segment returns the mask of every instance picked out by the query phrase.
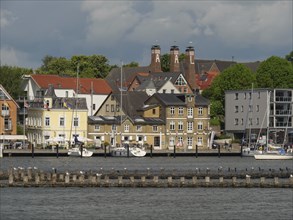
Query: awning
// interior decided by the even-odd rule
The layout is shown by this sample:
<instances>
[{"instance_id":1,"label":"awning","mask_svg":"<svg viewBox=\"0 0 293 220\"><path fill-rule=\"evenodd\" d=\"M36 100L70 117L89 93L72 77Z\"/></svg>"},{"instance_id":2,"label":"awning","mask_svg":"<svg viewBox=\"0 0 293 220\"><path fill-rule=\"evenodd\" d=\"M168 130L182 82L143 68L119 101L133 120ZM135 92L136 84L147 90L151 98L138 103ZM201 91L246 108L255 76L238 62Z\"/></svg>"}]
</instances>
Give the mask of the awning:
<instances>
[{"instance_id":1,"label":"awning","mask_svg":"<svg viewBox=\"0 0 293 220\"><path fill-rule=\"evenodd\" d=\"M27 139L26 135L0 135L0 140L27 140Z\"/></svg>"}]
</instances>

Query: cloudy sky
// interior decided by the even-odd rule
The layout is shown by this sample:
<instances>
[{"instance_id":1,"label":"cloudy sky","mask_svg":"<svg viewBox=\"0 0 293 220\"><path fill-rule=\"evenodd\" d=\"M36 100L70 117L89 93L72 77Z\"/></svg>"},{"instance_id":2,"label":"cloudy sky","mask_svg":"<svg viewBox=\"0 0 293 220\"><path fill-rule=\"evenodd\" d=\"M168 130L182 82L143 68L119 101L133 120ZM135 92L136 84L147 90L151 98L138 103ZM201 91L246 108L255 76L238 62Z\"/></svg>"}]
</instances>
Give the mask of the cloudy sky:
<instances>
[{"instance_id":1,"label":"cloudy sky","mask_svg":"<svg viewBox=\"0 0 293 220\"><path fill-rule=\"evenodd\" d=\"M188 45L192 45L195 49L197 59L210 59L233 60L240 62L263 60L273 55L283 57L293 50L292 21L293 8L292 0L275 1L271 0L264 1L250 0L243 1L233 0L226 1L214 0L160 1L134 0L123 1L115 0L104 1L100 0L53 0L41 0L35 1L31 0L1 0L1 65L5 64L33 68L41 67L43 57L47 55L69 58L74 55L87 55L98 54L106 56L109 60L109 64L120 64L121 60L125 63L135 61L142 65L148 65L150 61L150 49L153 44L160 44L162 54L169 53L170 46L176 44L183 53Z\"/></svg>"}]
</instances>

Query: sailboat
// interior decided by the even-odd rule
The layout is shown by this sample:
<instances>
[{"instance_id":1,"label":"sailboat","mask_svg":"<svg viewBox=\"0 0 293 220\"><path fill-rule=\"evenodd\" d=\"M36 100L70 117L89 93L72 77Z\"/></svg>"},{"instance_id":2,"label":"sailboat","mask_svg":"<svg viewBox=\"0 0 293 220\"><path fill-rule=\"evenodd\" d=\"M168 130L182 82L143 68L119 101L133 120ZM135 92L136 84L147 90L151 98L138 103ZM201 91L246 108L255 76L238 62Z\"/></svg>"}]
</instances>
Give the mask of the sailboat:
<instances>
[{"instance_id":1,"label":"sailboat","mask_svg":"<svg viewBox=\"0 0 293 220\"><path fill-rule=\"evenodd\" d=\"M78 137L75 129L74 147L68 150L68 155L70 156L87 157L91 157L93 154L93 152L88 150L84 147L83 148L84 143L83 142L78 140ZM77 73L76 88L75 105L75 110L77 113L77 105L78 87L78 81L79 65L77 68ZM73 116L73 114L74 110L72 113L72 118ZM71 119L73 120L73 118ZM72 130L72 127L71 128Z\"/></svg>"},{"instance_id":2,"label":"sailboat","mask_svg":"<svg viewBox=\"0 0 293 220\"><path fill-rule=\"evenodd\" d=\"M262 151L257 154L254 154L254 158L257 160L291 160L293 159L293 155L292 151L290 152L286 152L283 148L278 146L274 146L273 144L270 144L268 139L269 135L269 104L270 104L269 100L271 92L269 92L268 95L268 105L266 115L267 113L267 129L266 148Z\"/></svg>"}]
</instances>

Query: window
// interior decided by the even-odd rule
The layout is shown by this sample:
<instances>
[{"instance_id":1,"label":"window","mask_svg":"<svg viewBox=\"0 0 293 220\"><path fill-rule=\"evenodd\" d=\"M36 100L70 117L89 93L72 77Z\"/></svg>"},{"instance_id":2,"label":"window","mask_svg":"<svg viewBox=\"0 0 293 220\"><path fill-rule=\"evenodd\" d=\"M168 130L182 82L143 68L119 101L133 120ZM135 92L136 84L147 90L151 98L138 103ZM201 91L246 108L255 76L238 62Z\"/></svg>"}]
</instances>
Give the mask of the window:
<instances>
[{"instance_id":1,"label":"window","mask_svg":"<svg viewBox=\"0 0 293 220\"><path fill-rule=\"evenodd\" d=\"M258 99L260 99L260 92L258 92Z\"/></svg>"},{"instance_id":2,"label":"window","mask_svg":"<svg viewBox=\"0 0 293 220\"><path fill-rule=\"evenodd\" d=\"M114 98L114 95L111 95L111 99L113 102Z\"/></svg>"},{"instance_id":3,"label":"window","mask_svg":"<svg viewBox=\"0 0 293 220\"><path fill-rule=\"evenodd\" d=\"M242 117L241 121L241 125L243 125L244 121Z\"/></svg>"},{"instance_id":4,"label":"window","mask_svg":"<svg viewBox=\"0 0 293 220\"><path fill-rule=\"evenodd\" d=\"M193 122L187 122L187 130L188 132L193 131Z\"/></svg>"},{"instance_id":5,"label":"window","mask_svg":"<svg viewBox=\"0 0 293 220\"><path fill-rule=\"evenodd\" d=\"M238 100L238 93L235 93L235 100Z\"/></svg>"},{"instance_id":6,"label":"window","mask_svg":"<svg viewBox=\"0 0 293 220\"><path fill-rule=\"evenodd\" d=\"M251 105L249 105L249 112L252 112L253 110L253 106Z\"/></svg>"},{"instance_id":7,"label":"window","mask_svg":"<svg viewBox=\"0 0 293 220\"><path fill-rule=\"evenodd\" d=\"M155 115L156 113L156 109L152 109L152 114Z\"/></svg>"},{"instance_id":8,"label":"window","mask_svg":"<svg viewBox=\"0 0 293 220\"><path fill-rule=\"evenodd\" d=\"M252 99L252 93L250 91L249 95L249 99Z\"/></svg>"},{"instance_id":9,"label":"window","mask_svg":"<svg viewBox=\"0 0 293 220\"><path fill-rule=\"evenodd\" d=\"M183 137L182 136L178 136L178 142L180 145L181 147L183 144Z\"/></svg>"},{"instance_id":10,"label":"window","mask_svg":"<svg viewBox=\"0 0 293 220\"><path fill-rule=\"evenodd\" d=\"M235 113L238 113L238 106L235 106Z\"/></svg>"},{"instance_id":11,"label":"window","mask_svg":"<svg viewBox=\"0 0 293 220\"><path fill-rule=\"evenodd\" d=\"M129 126L130 125L126 124L124 126L124 132L129 132Z\"/></svg>"},{"instance_id":12,"label":"window","mask_svg":"<svg viewBox=\"0 0 293 220\"><path fill-rule=\"evenodd\" d=\"M152 125L152 130L155 132L159 131L158 130L158 126L154 125L153 127Z\"/></svg>"},{"instance_id":13,"label":"window","mask_svg":"<svg viewBox=\"0 0 293 220\"><path fill-rule=\"evenodd\" d=\"M183 107L179 107L178 109L178 113L179 115L183 115L184 113L184 108Z\"/></svg>"},{"instance_id":14,"label":"window","mask_svg":"<svg viewBox=\"0 0 293 220\"><path fill-rule=\"evenodd\" d=\"M187 93L187 88L186 87L182 88L184 89L184 93Z\"/></svg>"},{"instance_id":15,"label":"window","mask_svg":"<svg viewBox=\"0 0 293 220\"><path fill-rule=\"evenodd\" d=\"M190 106L187 110L187 114L188 118L192 118L193 116L193 108L191 107Z\"/></svg>"},{"instance_id":16,"label":"window","mask_svg":"<svg viewBox=\"0 0 293 220\"><path fill-rule=\"evenodd\" d=\"M94 129L95 131L99 131L100 129L100 125L94 125Z\"/></svg>"},{"instance_id":17,"label":"window","mask_svg":"<svg viewBox=\"0 0 293 220\"><path fill-rule=\"evenodd\" d=\"M251 127L252 123L252 118L249 118L249 124Z\"/></svg>"},{"instance_id":18,"label":"window","mask_svg":"<svg viewBox=\"0 0 293 220\"><path fill-rule=\"evenodd\" d=\"M45 117L45 126L50 126L50 118L49 117Z\"/></svg>"},{"instance_id":19,"label":"window","mask_svg":"<svg viewBox=\"0 0 293 220\"><path fill-rule=\"evenodd\" d=\"M245 92L244 94L244 99L248 98L247 97L247 94Z\"/></svg>"},{"instance_id":20,"label":"window","mask_svg":"<svg viewBox=\"0 0 293 220\"><path fill-rule=\"evenodd\" d=\"M158 136L154 137L154 146L160 146L160 137L156 137Z\"/></svg>"},{"instance_id":21,"label":"window","mask_svg":"<svg viewBox=\"0 0 293 220\"><path fill-rule=\"evenodd\" d=\"M116 131L117 130L117 126L116 125L112 125L112 131Z\"/></svg>"},{"instance_id":22,"label":"window","mask_svg":"<svg viewBox=\"0 0 293 220\"><path fill-rule=\"evenodd\" d=\"M192 96L188 96L188 102L192 102Z\"/></svg>"},{"instance_id":23,"label":"window","mask_svg":"<svg viewBox=\"0 0 293 220\"><path fill-rule=\"evenodd\" d=\"M174 93L174 89L171 89L171 93L173 94Z\"/></svg>"},{"instance_id":24,"label":"window","mask_svg":"<svg viewBox=\"0 0 293 220\"><path fill-rule=\"evenodd\" d=\"M187 137L187 146L191 147L190 146L192 147L193 145L193 138L191 137Z\"/></svg>"},{"instance_id":25,"label":"window","mask_svg":"<svg viewBox=\"0 0 293 220\"><path fill-rule=\"evenodd\" d=\"M65 91L65 97L68 97L68 91Z\"/></svg>"},{"instance_id":26,"label":"window","mask_svg":"<svg viewBox=\"0 0 293 220\"><path fill-rule=\"evenodd\" d=\"M163 93L166 93L166 89L163 89Z\"/></svg>"},{"instance_id":27,"label":"window","mask_svg":"<svg viewBox=\"0 0 293 220\"><path fill-rule=\"evenodd\" d=\"M198 110L198 115L203 115L203 107L199 107Z\"/></svg>"},{"instance_id":28,"label":"window","mask_svg":"<svg viewBox=\"0 0 293 220\"><path fill-rule=\"evenodd\" d=\"M259 112L259 105L256 106L256 111Z\"/></svg>"},{"instance_id":29,"label":"window","mask_svg":"<svg viewBox=\"0 0 293 220\"><path fill-rule=\"evenodd\" d=\"M183 130L183 123L184 122L180 121L178 123L178 130Z\"/></svg>"},{"instance_id":30,"label":"window","mask_svg":"<svg viewBox=\"0 0 293 220\"><path fill-rule=\"evenodd\" d=\"M203 144L203 138L202 137L198 137L197 140L197 144L198 146L202 146Z\"/></svg>"},{"instance_id":31,"label":"window","mask_svg":"<svg viewBox=\"0 0 293 220\"><path fill-rule=\"evenodd\" d=\"M142 130L142 126L141 125L137 125L136 128L137 131L141 132Z\"/></svg>"},{"instance_id":32,"label":"window","mask_svg":"<svg viewBox=\"0 0 293 220\"><path fill-rule=\"evenodd\" d=\"M93 104L93 110L97 109L96 108L96 104Z\"/></svg>"},{"instance_id":33,"label":"window","mask_svg":"<svg viewBox=\"0 0 293 220\"><path fill-rule=\"evenodd\" d=\"M170 130L175 130L175 123L176 122L172 121L170 123Z\"/></svg>"},{"instance_id":34,"label":"window","mask_svg":"<svg viewBox=\"0 0 293 220\"><path fill-rule=\"evenodd\" d=\"M170 137L169 140L169 146L174 146L175 144L175 138L174 137Z\"/></svg>"},{"instance_id":35,"label":"window","mask_svg":"<svg viewBox=\"0 0 293 220\"><path fill-rule=\"evenodd\" d=\"M173 115L174 115L175 111L175 108L174 107L170 107L170 114Z\"/></svg>"},{"instance_id":36,"label":"window","mask_svg":"<svg viewBox=\"0 0 293 220\"><path fill-rule=\"evenodd\" d=\"M239 119L237 118L235 118L234 123L234 125L238 125L239 121Z\"/></svg>"},{"instance_id":37,"label":"window","mask_svg":"<svg viewBox=\"0 0 293 220\"><path fill-rule=\"evenodd\" d=\"M10 118L5 118L4 121L4 129L7 130L12 130L12 122Z\"/></svg>"},{"instance_id":38,"label":"window","mask_svg":"<svg viewBox=\"0 0 293 220\"><path fill-rule=\"evenodd\" d=\"M241 107L241 112L245 111L244 110L243 104Z\"/></svg>"},{"instance_id":39,"label":"window","mask_svg":"<svg viewBox=\"0 0 293 220\"><path fill-rule=\"evenodd\" d=\"M256 118L256 125L259 125L259 118Z\"/></svg>"},{"instance_id":40,"label":"window","mask_svg":"<svg viewBox=\"0 0 293 220\"><path fill-rule=\"evenodd\" d=\"M109 112L109 106L110 105L106 104L106 112Z\"/></svg>"},{"instance_id":41,"label":"window","mask_svg":"<svg viewBox=\"0 0 293 220\"><path fill-rule=\"evenodd\" d=\"M184 79L182 78L184 77L180 75L177 80L176 79L175 85L186 85L186 83Z\"/></svg>"},{"instance_id":42,"label":"window","mask_svg":"<svg viewBox=\"0 0 293 220\"><path fill-rule=\"evenodd\" d=\"M59 122L59 126L65 126L65 121L64 117L60 117Z\"/></svg>"},{"instance_id":43,"label":"window","mask_svg":"<svg viewBox=\"0 0 293 220\"><path fill-rule=\"evenodd\" d=\"M116 111L119 112L120 110L119 105L116 105Z\"/></svg>"},{"instance_id":44,"label":"window","mask_svg":"<svg viewBox=\"0 0 293 220\"><path fill-rule=\"evenodd\" d=\"M79 125L79 121L78 117L74 117L74 119L73 123L74 127L78 127Z\"/></svg>"},{"instance_id":45,"label":"window","mask_svg":"<svg viewBox=\"0 0 293 220\"><path fill-rule=\"evenodd\" d=\"M111 104L111 112L114 112L114 104Z\"/></svg>"},{"instance_id":46,"label":"window","mask_svg":"<svg viewBox=\"0 0 293 220\"><path fill-rule=\"evenodd\" d=\"M198 130L203 130L203 123L202 122L198 122L197 126Z\"/></svg>"}]
</instances>

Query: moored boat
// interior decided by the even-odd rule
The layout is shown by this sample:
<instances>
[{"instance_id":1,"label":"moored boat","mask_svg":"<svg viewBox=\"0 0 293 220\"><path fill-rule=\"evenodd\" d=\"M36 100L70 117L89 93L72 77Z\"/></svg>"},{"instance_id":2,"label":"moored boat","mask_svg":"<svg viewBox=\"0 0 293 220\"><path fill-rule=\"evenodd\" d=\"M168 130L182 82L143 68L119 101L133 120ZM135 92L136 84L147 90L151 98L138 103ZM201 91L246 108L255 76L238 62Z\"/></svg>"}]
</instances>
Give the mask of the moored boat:
<instances>
[{"instance_id":1,"label":"moored boat","mask_svg":"<svg viewBox=\"0 0 293 220\"><path fill-rule=\"evenodd\" d=\"M118 148L114 148L111 152L111 156L116 157L128 157L126 156L133 157L144 157L146 155L146 151L140 148L136 147L129 147L127 150L127 147L116 147ZM129 148L129 152L128 150Z\"/></svg>"},{"instance_id":2,"label":"moored boat","mask_svg":"<svg viewBox=\"0 0 293 220\"><path fill-rule=\"evenodd\" d=\"M75 147L70 149L69 148L68 155L70 156L87 157L91 157L93 154L93 152L88 150L85 148L82 149L82 153L79 147Z\"/></svg>"}]
</instances>

